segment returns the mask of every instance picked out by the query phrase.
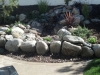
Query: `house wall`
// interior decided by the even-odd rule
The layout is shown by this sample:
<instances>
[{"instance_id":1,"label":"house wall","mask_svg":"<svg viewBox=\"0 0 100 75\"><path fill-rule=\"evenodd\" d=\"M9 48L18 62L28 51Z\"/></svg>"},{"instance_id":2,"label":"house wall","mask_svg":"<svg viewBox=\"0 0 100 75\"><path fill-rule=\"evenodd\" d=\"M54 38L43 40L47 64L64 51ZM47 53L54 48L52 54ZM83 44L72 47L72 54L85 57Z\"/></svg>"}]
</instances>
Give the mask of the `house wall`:
<instances>
[{"instance_id":1,"label":"house wall","mask_svg":"<svg viewBox=\"0 0 100 75\"><path fill-rule=\"evenodd\" d=\"M39 0L19 0L19 2L18 2L20 6L35 5L36 5ZM69 4L73 4L74 1L79 1L84 2L90 4L100 4L100 0L71 0L73 1L69 2ZM51 4L51 6L54 5L52 6L57 5L64 5L64 0L47 0L50 6Z\"/></svg>"}]
</instances>

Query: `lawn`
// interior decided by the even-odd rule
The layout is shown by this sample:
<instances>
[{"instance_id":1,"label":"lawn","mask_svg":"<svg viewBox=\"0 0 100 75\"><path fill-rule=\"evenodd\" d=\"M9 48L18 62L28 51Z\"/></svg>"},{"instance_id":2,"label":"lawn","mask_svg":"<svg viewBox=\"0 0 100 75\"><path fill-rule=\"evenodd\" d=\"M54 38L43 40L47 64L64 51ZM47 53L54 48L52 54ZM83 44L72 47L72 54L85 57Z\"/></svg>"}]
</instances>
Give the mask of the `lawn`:
<instances>
[{"instance_id":1,"label":"lawn","mask_svg":"<svg viewBox=\"0 0 100 75\"><path fill-rule=\"evenodd\" d=\"M100 59L95 59L89 63L84 70L84 75L100 75Z\"/></svg>"}]
</instances>

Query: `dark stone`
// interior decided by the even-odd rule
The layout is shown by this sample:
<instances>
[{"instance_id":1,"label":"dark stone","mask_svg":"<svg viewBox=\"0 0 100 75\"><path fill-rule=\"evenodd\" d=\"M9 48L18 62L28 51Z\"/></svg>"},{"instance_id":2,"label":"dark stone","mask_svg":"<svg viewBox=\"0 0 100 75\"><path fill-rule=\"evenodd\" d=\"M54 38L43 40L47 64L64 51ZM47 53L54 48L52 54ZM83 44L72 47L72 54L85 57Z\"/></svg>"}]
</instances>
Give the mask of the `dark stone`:
<instances>
[{"instance_id":1,"label":"dark stone","mask_svg":"<svg viewBox=\"0 0 100 75\"><path fill-rule=\"evenodd\" d=\"M18 75L17 71L15 69L13 66L8 66L0 68L0 75Z\"/></svg>"}]
</instances>

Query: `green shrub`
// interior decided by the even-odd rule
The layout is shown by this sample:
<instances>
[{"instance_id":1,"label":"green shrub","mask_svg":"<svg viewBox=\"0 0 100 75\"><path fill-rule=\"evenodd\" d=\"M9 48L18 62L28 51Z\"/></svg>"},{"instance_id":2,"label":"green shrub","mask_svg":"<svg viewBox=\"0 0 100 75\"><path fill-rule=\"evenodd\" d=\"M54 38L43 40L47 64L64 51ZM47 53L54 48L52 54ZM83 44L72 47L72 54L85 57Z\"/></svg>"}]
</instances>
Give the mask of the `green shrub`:
<instances>
[{"instance_id":1,"label":"green shrub","mask_svg":"<svg viewBox=\"0 0 100 75\"><path fill-rule=\"evenodd\" d=\"M42 14L42 13L46 13L48 9L48 4L47 0L39 0L38 3L39 12Z\"/></svg>"},{"instance_id":2,"label":"green shrub","mask_svg":"<svg viewBox=\"0 0 100 75\"><path fill-rule=\"evenodd\" d=\"M87 4L83 4L82 8L82 12L86 20L87 18L88 20L89 14L88 5Z\"/></svg>"},{"instance_id":3,"label":"green shrub","mask_svg":"<svg viewBox=\"0 0 100 75\"><path fill-rule=\"evenodd\" d=\"M15 21L15 23L11 24L10 23L10 27L17 26L19 24L21 24L25 26L26 24L23 23L19 21Z\"/></svg>"},{"instance_id":4,"label":"green shrub","mask_svg":"<svg viewBox=\"0 0 100 75\"><path fill-rule=\"evenodd\" d=\"M72 35L81 37L82 38L85 40L87 40L87 38L91 35L91 31L87 28L84 26L83 28L80 26L78 26L77 29L72 32Z\"/></svg>"},{"instance_id":5,"label":"green shrub","mask_svg":"<svg viewBox=\"0 0 100 75\"><path fill-rule=\"evenodd\" d=\"M10 28L6 30L7 35L8 34L12 34L11 33L12 28Z\"/></svg>"},{"instance_id":6,"label":"green shrub","mask_svg":"<svg viewBox=\"0 0 100 75\"><path fill-rule=\"evenodd\" d=\"M18 0L9 0L9 4L6 4L6 0L0 0L0 18L4 23L5 21L5 20L9 15L10 17L10 14L13 10L15 6L17 8L18 3L17 5Z\"/></svg>"},{"instance_id":7,"label":"green shrub","mask_svg":"<svg viewBox=\"0 0 100 75\"><path fill-rule=\"evenodd\" d=\"M90 43L95 44L97 42L97 38L95 37L90 37L90 39L89 37L87 41Z\"/></svg>"},{"instance_id":8,"label":"green shrub","mask_svg":"<svg viewBox=\"0 0 100 75\"><path fill-rule=\"evenodd\" d=\"M43 39L43 40L50 41L51 41L51 38L50 37L46 37L44 38Z\"/></svg>"}]
</instances>

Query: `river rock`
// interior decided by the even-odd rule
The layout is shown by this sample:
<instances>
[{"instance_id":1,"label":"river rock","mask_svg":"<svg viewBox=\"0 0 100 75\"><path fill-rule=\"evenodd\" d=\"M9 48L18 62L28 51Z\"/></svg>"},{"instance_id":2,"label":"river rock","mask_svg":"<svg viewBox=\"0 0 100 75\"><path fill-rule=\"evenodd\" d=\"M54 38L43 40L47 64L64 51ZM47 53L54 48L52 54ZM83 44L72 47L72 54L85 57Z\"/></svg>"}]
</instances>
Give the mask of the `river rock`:
<instances>
[{"instance_id":1,"label":"river rock","mask_svg":"<svg viewBox=\"0 0 100 75\"><path fill-rule=\"evenodd\" d=\"M36 50L38 54L43 55L47 52L48 52L49 49L47 44L43 41L38 41L36 44Z\"/></svg>"},{"instance_id":2,"label":"river rock","mask_svg":"<svg viewBox=\"0 0 100 75\"><path fill-rule=\"evenodd\" d=\"M82 48L81 56L84 57L91 57L94 53L94 52L90 47L84 46Z\"/></svg>"},{"instance_id":3,"label":"river rock","mask_svg":"<svg viewBox=\"0 0 100 75\"><path fill-rule=\"evenodd\" d=\"M100 44L93 44L93 47L92 47L94 51L96 57L100 57Z\"/></svg>"},{"instance_id":4,"label":"river rock","mask_svg":"<svg viewBox=\"0 0 100 75\"><path fill-rule=\"evenodd\" d=\"M22 51L27 52L35 52L36 50L35 46L36 42L37 41L25 41L27 42L23 42L20 47Z\"/></svg>"},{"instance_id":5,"label":"river rock","mask_svg":"<svg viewBox=\"0 0 100 75\"><path fill-rule=\"evenodd\" d=\"M50 43L50 52L53 53L58 53L59 55L61 46L61 41L54 41Z\"/></svg>"},{"instance_id":6,"label":"river rock","mask_svg":"<svg viewBox=\"0 0 100 75\"><path fill-rule=\"evenodd\" d=\"M82 50L81 46L78 46L65 41L64 41L62 45L62 51L61 49L62 54L66 55L67 56L78 56Z\"/></svg>"},{"instance_id":7,"label":"river rock","mask_svg":"<svg viewBox=\"0 0 100 75\"><path fill-rule=\"evenodd\" d=\"M5 47L6 41L6 39L4 37L0 36L0 47Z\"/></svg>"},{"instance_id":8,"label":"river rock","mask_svg":"<svg viewBox=\"0 0 100 75\"><path fill-rule=\"evenodd\" d=\"M61 41L62 39L65 35L71 35L71 34L68 30L64 29L60 29L57 34L58 34L58 35L60 38Z\"/></svg>"},{"instance_id":9,"label":"river rock","mask_svg":"<svg viewBox=\"0 0 100 75\"><path fill-rule=\"evenodd\" d=\"M79 43L83 44L84 42L84 41L81 37L69 35L65 35L63 38L64 41L67 41L73 43Z\"/></svg>"},{"instance_id":10,"label":"river rock","mask_svg":"<svg viewBox=\"0 0 100 75\"><path fill-rule=\"evenodd\" d=\"M21 37L24 33L24 32L21 28L17 27L13 27L11 31L12 36L15 38L20 38L20 35Z\"/></svg>"},{"instance_id":11,"label":"river rock","mask_svg":"<svg viewBox=\"0 0 100 75\"><path fill-rule=\"evenodd\" d=\"M8 40L5 45L5 49L9 51L10 52L16 52L21 49L19 49L19 48L21 44L23 41L20 39L14 39L12 40Z\"/></svg>"}]
</instances>

